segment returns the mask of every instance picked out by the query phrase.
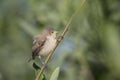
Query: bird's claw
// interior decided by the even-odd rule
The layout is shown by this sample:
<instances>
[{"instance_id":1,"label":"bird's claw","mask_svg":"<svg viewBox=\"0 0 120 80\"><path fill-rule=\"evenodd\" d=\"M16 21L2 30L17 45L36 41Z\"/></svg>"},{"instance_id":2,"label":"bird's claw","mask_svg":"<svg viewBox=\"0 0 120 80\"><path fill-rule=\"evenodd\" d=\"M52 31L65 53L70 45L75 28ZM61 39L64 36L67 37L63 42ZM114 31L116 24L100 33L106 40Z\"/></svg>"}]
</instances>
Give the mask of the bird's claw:
<instances>
[{"instance_id":1,"label":"bird's claw","mask_svg":"<svg viewBox=\"0 0 120 80\"><path fill-rule=\"evenodd\" d=\"M47 64L44 62L42 62L42 65L46 67L47 67Z\"/></svg>"},{"instance_id":2,"label":"bird's claw","mask_svg":"<svg viewBox=\"0 0 120 80\"><path fill-rule=\"evenodd\" d=\"M59 36L57 39L57 41L61 41L64 37L63 36Z\"/></svg>"}]
</instances>

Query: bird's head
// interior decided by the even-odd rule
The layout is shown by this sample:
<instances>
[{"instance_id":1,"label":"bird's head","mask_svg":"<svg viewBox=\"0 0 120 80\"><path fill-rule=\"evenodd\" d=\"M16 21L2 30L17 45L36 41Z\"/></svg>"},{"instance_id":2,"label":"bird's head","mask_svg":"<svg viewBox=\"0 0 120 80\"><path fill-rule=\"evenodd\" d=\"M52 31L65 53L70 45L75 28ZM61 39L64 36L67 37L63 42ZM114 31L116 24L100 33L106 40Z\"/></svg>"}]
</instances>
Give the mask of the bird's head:
<instances>
[{"instance_id":1,"label":"bird's head","mask_svg":"<svg viewBox=\"0 0 120 80\"><path fill-rule=\"evenodd\" d=\"M55 38L57 33L58 32L54 29L50 27L48 27L43 30L43 34L44 34L48 36L54 37Z\"/></svg>"}]
</instances>

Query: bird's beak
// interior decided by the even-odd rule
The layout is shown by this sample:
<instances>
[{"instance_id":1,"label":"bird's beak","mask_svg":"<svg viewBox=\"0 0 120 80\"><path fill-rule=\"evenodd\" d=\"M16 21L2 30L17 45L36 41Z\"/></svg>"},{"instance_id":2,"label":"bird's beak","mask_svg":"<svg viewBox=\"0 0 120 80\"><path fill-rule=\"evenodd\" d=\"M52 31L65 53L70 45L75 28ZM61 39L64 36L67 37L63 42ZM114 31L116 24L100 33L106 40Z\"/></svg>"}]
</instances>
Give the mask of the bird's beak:
<instances>
[{"instance_id":1,"label":"bird's beak","mask_svg":"<svg viewBox=\"0 0 120 80\"><path fill-rule=\"evenodd\" d=\"M57 31L53 32L56 34L59 32Z\"/></svg>"}]
</instances>

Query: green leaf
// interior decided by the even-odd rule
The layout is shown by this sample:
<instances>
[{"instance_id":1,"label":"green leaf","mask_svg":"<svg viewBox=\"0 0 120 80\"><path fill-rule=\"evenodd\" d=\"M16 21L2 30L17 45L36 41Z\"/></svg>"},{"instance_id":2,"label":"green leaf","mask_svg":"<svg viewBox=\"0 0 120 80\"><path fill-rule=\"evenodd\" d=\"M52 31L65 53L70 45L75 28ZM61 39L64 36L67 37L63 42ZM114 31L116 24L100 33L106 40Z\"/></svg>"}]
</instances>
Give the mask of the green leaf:
<instances>
[{"instance_id":1,"label":"green leaf","mask_svg":"<svg viewBox=\"0 0 120 80\"><path fill-rule=\"evenodd\" d=\"M50 80L57 80L60 70L60 69L61 68L57 67L52 74Z\"/></svg>"},{"instance_id":2,"label":"green leaf","mask_svg":"<svg viewBox=\"0 0 120 80\"><path fill-rule=\"evenodd\" d=\"M46 80L45 74L43 73L39 79L40 80ZM39 72L39 70L35 70L35 73L36 77Z\"/></svg>"},{"instance_id":3,"label":"green leaf","mask_svg":"<svg viewBox=\"0 0 120 80\"><path fill-rule=\"evenodd\" d=\"M40 70L41 69L34 61L33 66L33 68L36 70Z\"/></svg>"},{"instance_id":4,"label":"green leaf","mask_svg":"<svg viewBox=\"0 0 120 80\"><path fill-rule=\"evenodd\" d=\"M35 76L36 74L36 77L39 72L41 68L34 62L33 65L34 70L35 68ZM40 80L46 80L45 74L43 73L39 79Z\"/></svg>"}]
</instances>

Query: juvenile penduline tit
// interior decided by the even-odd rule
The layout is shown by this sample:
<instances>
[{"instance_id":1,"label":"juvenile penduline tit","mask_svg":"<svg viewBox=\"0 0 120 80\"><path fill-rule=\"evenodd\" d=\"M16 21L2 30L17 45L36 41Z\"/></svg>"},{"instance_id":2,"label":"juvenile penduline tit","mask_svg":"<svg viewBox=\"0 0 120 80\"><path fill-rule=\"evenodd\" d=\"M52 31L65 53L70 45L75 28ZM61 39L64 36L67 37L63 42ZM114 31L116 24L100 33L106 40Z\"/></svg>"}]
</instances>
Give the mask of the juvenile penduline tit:
<instances>
[{"instance_id":1,"label":"juvenile penduline tit","mask_svg":"<svg viewBox=\"0 0 120 80\"><path fill-rule=\"evenodd\" d=\"M33 59L34 60L37 55L40 59L41 57L42 56L46 56L47 55L55 48L57 40L56 41L56 37L57 31L56 31L52 28L45 28L42 32L42 33L37 35L37 36L34 37L32 49L32 59L28 60L31 61Z\"/></svg>"}]
</instances>

